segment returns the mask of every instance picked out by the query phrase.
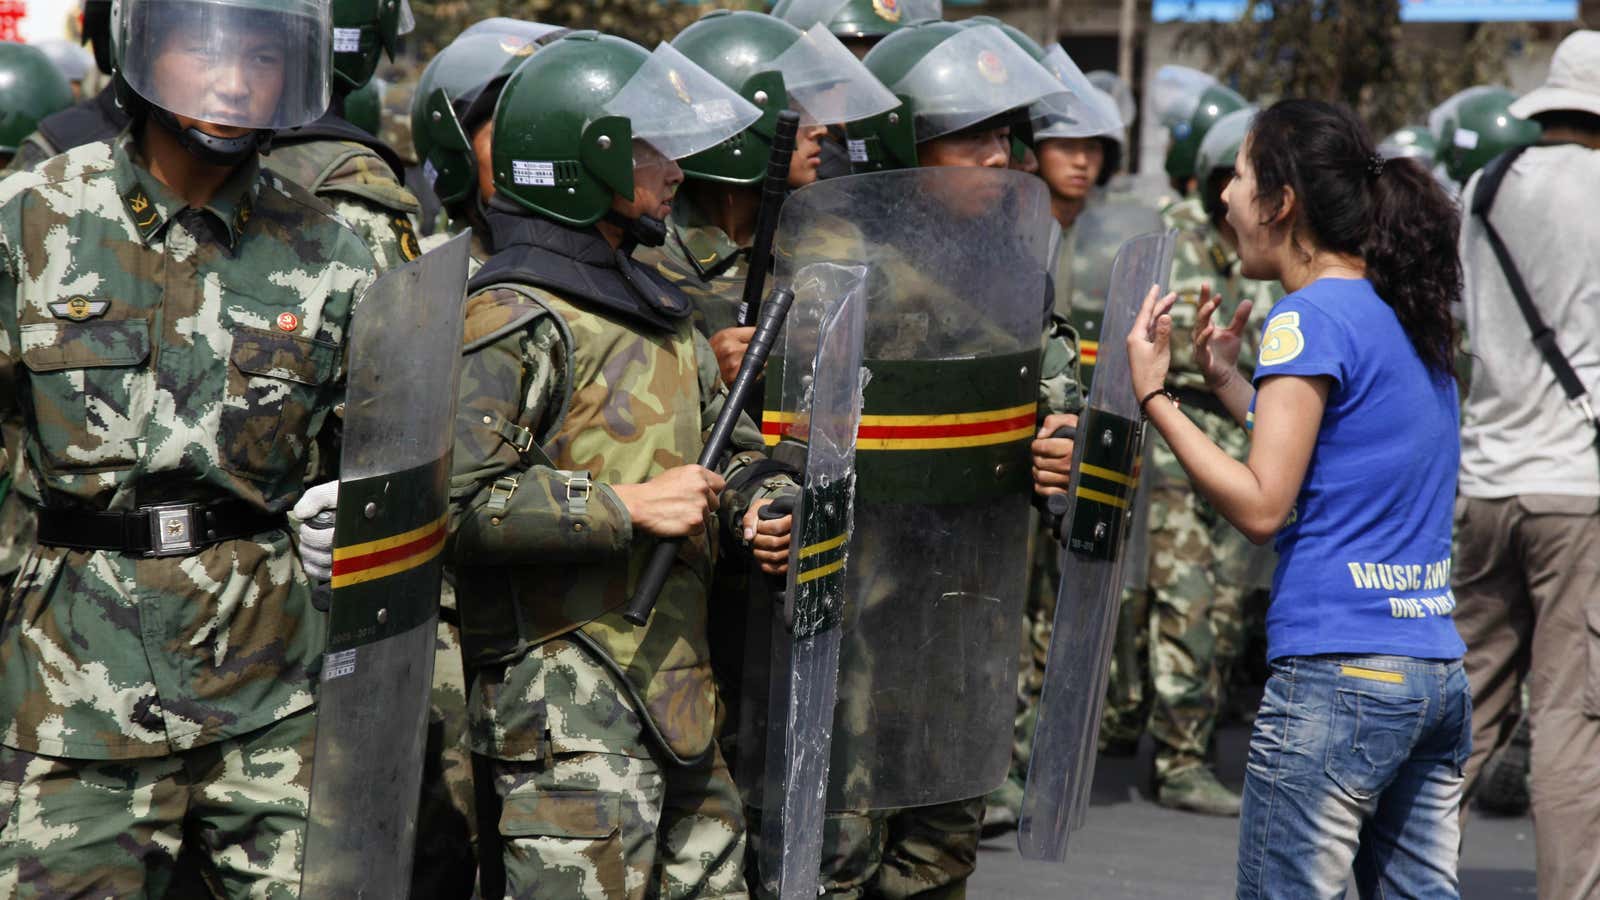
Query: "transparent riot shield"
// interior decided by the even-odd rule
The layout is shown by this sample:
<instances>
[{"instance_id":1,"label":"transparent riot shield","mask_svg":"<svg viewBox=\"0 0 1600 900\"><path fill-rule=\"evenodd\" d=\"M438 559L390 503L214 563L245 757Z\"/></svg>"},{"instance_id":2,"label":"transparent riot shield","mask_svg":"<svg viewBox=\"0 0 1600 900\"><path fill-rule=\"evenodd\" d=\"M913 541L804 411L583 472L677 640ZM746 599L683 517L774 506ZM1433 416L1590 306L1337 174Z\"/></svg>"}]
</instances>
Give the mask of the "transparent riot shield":
<instances>
[{"instance_id":1,"label":"transparent riot shield","mask_svg":"<svg viewBox=\"0 0 1600 900\"><path fill-rule=\"evenodd\" d=\"M302 894L322 898L404 898L408 895L420 788L447 517L447 501L469 244L465 233L376 281L356 308L351 329L327 648L323 660Z\"/></svg>"},{"instance_id":2,"label":"transparent riot shield","mask_svg":"<svg viewBox=\"0 0 1600 900\"><path fill-rule=\"evenodd\" d=\"M786 900L809 900L817 895L828 768L846 593L846 572L855 486L855 444L862 403L863 373L861 361L865 311L865 268L818 263L804 267L790 282L797 295L785 329L780 379L786 457L804 454L802 489L796 501L788 575L779 613L770 619L770 672L762 797L772 800L762 811L759 870L768 895Z\"/></svg>"},{"instance_id":3,"label":"transparent riot shield","mask_svg":"<svg viewBox=\"0 0 1600 900\"><path fill-rule=\"evenodd\" d=\"M856 447L855 517L845 581L846 607L829 767L827 809L849 810L926 805L982 795L1002 782L1009 763L1018 642L1025 590L1031 480L1028 448L1037 426L1038 367L1045 319L1052 233L1048 194L1040 180L1007 170L931 167L833 179L799 190L787 200L774 251L781 269L821 262L866 266L869 274L863 356L869 371ZM766 439L776 445L788 425L780 405L772 402L762 417Z\"/></svg>"},{"instance_id":4,"label":"transparent riot shield","mask_svg":"<svg viewBox=\"0 0 1600 900\"><path fill-rule=\"evenodd\" d=\"M1124 244L1113 265L1099 370L1077 433L1067 506L1061 530L1060 587L1017 840L1025 858L1063 860L1069 835L1081 825L1089 796L1125 569L1123 557L1130 503L1136 489L1142 441L1142 420L1132 388L1124 341L1152 284L1166 285L1170 271L1176 232L1142 235Z\"/></svg>"}]
</instances>

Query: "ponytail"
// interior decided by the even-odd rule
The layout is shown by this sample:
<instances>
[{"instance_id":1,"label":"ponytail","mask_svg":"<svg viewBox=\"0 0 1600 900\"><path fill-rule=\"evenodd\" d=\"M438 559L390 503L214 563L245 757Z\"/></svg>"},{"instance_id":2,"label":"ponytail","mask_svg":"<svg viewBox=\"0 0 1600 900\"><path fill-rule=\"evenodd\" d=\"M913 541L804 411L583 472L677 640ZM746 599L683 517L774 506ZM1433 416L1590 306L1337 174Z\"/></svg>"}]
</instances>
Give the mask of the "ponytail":
<instances>
[{"instance_id":1,"label":"ponytail","mask_svg":"<svg viewBox=\"0 0 1600 900\"><path fill-rule=\"evenodd\" d=\"M1459 335L1450 307L1460 299L1462 279L1457 247L1460 218L1458 208L1428 172L1413 159L1381 159L1366 128L1347 108L1313 100L1283 100L1255 116L1247 145L1261 205L1273 216L1281 206L1285 187L1292 187L1298 202L1297 229L1321 249L1362 258L1376 293L1392 308L1419 357L1437 375L1452 374Z\"/></svg>"}]
</instances>

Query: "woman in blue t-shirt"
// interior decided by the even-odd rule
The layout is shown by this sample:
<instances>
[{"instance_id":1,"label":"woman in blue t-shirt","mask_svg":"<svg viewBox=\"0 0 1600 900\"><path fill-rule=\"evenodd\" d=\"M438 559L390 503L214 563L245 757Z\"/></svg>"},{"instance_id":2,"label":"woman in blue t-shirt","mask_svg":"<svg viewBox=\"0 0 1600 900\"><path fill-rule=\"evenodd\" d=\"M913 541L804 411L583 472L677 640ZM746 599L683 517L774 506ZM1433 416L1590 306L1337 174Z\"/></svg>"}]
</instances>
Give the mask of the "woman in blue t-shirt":
<instances>
[{"instance_id":1,"label":"woman in blue t-shirt","mask_svg":"<svg viewBox=\"0 0 1600 900\"><path fill-rule=\"evenodd\" d=\"M1457 392L1451 369L1457 337L1449 306L1458 299L1461 277L1456 251L1458 211L1425 170L1409 159L1382 160L1364 126L1347 109L1316 101L1287 99L1257 115L1224 195L1246 278L1280 280L1286 293L1266 323L1252 385L1235 367L1249 309L1246 301L1224 328L1212 323L1218 300L1203 290L1193 348L1211 388L1253 437L1248 463L1237 462L1209 441L1165 392L1173 297L1149 296L1128 340L1133 385L1148 416L1208 501L1255 543L1273 539L1279 555L1267 625L1271 673L1255 725L1247 767L1238 862L1238 897L1341 898L1352 869L1361 896L1456 897L1462 765L1469 753L1470 701L1450 589L1451 518L1459 449Z\"/></svg>"}]
</instances>

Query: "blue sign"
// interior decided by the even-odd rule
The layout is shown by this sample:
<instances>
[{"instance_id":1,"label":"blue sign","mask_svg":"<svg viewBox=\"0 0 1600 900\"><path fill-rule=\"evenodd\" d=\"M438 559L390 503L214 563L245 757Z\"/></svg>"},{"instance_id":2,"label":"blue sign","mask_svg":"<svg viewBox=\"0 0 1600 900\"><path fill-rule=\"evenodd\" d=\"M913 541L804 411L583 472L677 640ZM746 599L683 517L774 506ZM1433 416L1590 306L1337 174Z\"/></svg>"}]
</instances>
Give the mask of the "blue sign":
<instances>
[{"instance_id":1,"label":"blue sign","mask_svg":"<svg viewBox=\"0 0 1600 900\"><path fill-rule=\"evenodd\" d=\"M1575 21L1578 16L1579 0L1400 0L1400 20L1404 22L1564 21ZM1154 22L1234 22L1239 20L1248 6L1246 0L1154 0L1152 14ZM1272 17L1270 5L1262 3L1257 6L1257 18L1263 21Z\"/></svg>"},{"instance_id":2,"label":"blue sign","mask_svg":"<svg viewBox=\"0 0 1600 900\"><path fill-rule=\"evenodd\" d=\"M1400 17L1402 22L1473 22L1496 21L1572 21L1578 18L1578 0L1401 0Z\"/></svg>"}]
</instances>

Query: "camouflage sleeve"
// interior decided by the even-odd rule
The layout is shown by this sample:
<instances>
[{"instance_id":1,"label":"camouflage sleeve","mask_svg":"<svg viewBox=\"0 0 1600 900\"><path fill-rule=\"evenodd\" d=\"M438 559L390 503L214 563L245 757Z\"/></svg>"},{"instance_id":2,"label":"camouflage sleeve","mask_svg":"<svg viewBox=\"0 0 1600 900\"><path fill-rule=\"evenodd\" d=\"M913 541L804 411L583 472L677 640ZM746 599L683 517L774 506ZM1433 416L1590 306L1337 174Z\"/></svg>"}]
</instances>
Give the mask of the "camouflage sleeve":
<instances>
[{"instance_id":1,"label":"camouflage sleeve","mask_svg":"<svg viewBox=\"0 0 1600 900\"><path fill-rule=\"evenodd\" d=\"M719 517L731 535L742 539L739 526L750 504L796 488L795 480L768 460L761 432L748 414L741 412L731 438L732 451L718 472L729 482L721 498ZM694 336L702 399L702 435L707 436L730 398L728 388L722 381L716 359L707 339L695 329Z\"/></svg>"},{"instance_id":2,"label":"camouflage sleeve","mask_svg":"<svg viewBox=\"0 0 1600 900\"><path fill-rule=\"evenodd\" d=\"M549 315L538 315L482 347L468 350L463 361L452 476L452 555L455 562L472 565L510 565L536 558L542 561L588 560L623 553L632 541L632 525L625 507L610 486L589 480L586 472L564 472L550 466L535 442L561 407L567 351L560 330ZM469 303L467 335L494 332L506 314L506 304Z\"/></svg>"},{"instance_id":3,"label":"camouflage sleeve","mask_svg":"<svg viewBox=\"0 0 1600 900\"><path fill-rule=\"evenodd\" d=\"M22 455L20 446L12 447L6 439L7 425L21 416L18 376L20 361L20 338L18 333L16 299L17 285L15 274L18 270L13 257L12 235L17 233L14 211L17 204L15 200L0 209L0 465L9 472L10 454Z\"/></svg>"},{"instance_id":4,"label":"camouflage sleeve","mask_svg":"<svg viewBox=\"0 0 1600 900\"><path fill-rule=\"evenodd\" d=\"M19 145L9 164L1 171L0 175L33 170L41 163L55 155L52 149L40 133L35 132L27 136Z\"/></svg>"},{"instance_id":5,"label":"camouflage sleeve","mask_svg":"<svg viewBox=\"0 0 1600 900\"><path fill-rule=\"evenodd\" d=\"M1052 314L1044 336L1044 346L1040 364L1039 405L1040 418L1053 413L1075 413L1081 411L1085 403L1079 368L1079 345L1077 333L1064 317Z\"/></svg>"}]
</instances>

